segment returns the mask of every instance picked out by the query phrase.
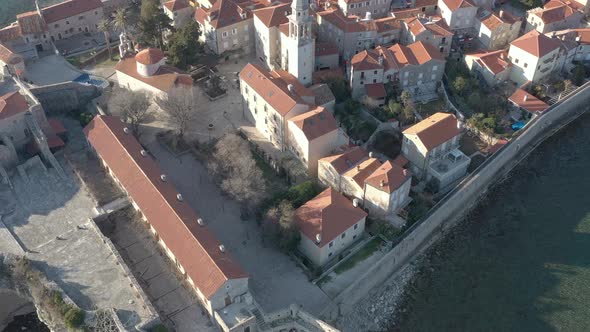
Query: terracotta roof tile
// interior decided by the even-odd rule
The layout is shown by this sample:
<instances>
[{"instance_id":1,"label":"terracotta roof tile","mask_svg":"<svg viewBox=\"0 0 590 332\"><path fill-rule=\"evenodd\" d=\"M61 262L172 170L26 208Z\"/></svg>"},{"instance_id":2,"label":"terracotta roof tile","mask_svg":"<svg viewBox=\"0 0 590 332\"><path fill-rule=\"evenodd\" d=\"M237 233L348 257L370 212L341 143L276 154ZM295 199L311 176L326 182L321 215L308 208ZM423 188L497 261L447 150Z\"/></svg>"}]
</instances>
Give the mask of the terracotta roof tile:
<instances>
[{"instance_id":1,"label":"terracotta roof tile","mask_svg":"<svg viewBox=\"0 0 590 332\"><path fill-rule=\"evenodd\" d=\"M137 67L135 57L125 57L118 62L115 67L116 71L123 73L147 84L161 91L168 93L172 88L178 84L186 85L190 82L192 86L192 78L188 75L181 72L177 69L173 67L165 65L161 66L157 72L153 75L148 77L142 75L137 72Z\"/></svg>"},{"instance_id":2,"label":"terracotta roof tile","mask_svg":"<svg viewBox=\"0 0 590 332\"><path fill-rule=\"evenodd\" d=\"M321 106L314 109L289 119L289 121L294 123L305 135L308 141L311 141L315 139L338 130L337 122L331 112Z\"/></svg>"},{"instance_id":3,"label":"terracotta roof tile","mask_svg":"<svg viewBox=\"0 0 590 332\"><path fill-rule=\"evenodd\" d=\"M47 31L47 27L45 22L43 18L39 14L39 13L35 11L31 11L17 15L17 22L20 29L21 35L34 34L42 32Z\"/></svg>"},{"instance_id":4,"label":"terracotta roof tile","mask_svg":"<svg viewBox=\"0 0 590 332\"><path fill-rule=\"evenodd\" d=\"M102 8L102 4L101 0L70 0L47 7L41 9L41 12L45 21L47 24L51 23L70 17L78 15L82 13L100 8Z\"/></svg>"},{"instance_id":5,"label":"terracotta roof tile","mask_svg":"<svg viewBox=\"0 0 590 332\"><path fill-rule=\"evenodd\" d=\"M210 298L230 279L246 278L247 275L236 262L229 252L222 252L219 248L220 243L208 228L197 224L198 215L188 204L177 200L178 192L171 183L160 180L162 171L152 158L141 154L142 147L133 135L124 132L124 125L118 117L98 115L94 118L84 130L86 137L102 160L106 163L125 189L131 199L135 202L149 222L174 255L196 286L206 298Z\"/></svg>"},{"instance_id":6,"label":"terracotta roof tile","mask_svg":"<svg viewBox=\"0 0 590 332\"><path fill-rule=\"evenodd\" d=\"M442 0L445 5L452 11L453 11L459 8L463 8L476 7L474 3L470 0Z\"/></svg>"},{"instance_id":7,"label":"terracotta roof tile","mask_svg":"<svg viewBox=\"0 0 590 332\"><path fill-rule=\"evenodd\" d=\"M456 117L452 114L439 112L434 114L409 128L403 131L403 135L416 135L428 151L448 141L454 137L460 134Z\"/></svg>"},{"instance_id":8,"label":"terracotta roof tile","mask_svg":"<svg viewBox=\"0 0 590 332\"><path fill-rule=\"evenodd\" d=\"M351 62L354 70L363 70L382 69L383 65L379 63L379 54L374 50L365 50L356 54L352 57Z\"/></svg>"},{"instance_id":9,"label":"terracotta roof tile","mask_svg":"<svg viewBox=\"0 0 590 332\"><path fill-rule=\"evenodd\" d=\"M283 116L284 116L298 104L306 104L299 96L299 95L288 90L288 83L279 77L274 76L258 64L248 63L242 70L239 75L240 79L263 97L268 104Z\"/></svg>"},{"instance_id":10,"label":"terracotta roof tile","mask_svg":"<svg viewBox=\"0 0 590 332\"><path fill-rule=\"evenodd\" d=\"M370 176L377 168L381 166L381 162L375 158L369 158L359 163L358 163L343 174L342 173L343 177L349 178L357 184L361 188L363 189L366 178Z\"/></svg>"},{"instance_id":11,"label":"terracotta roof tile","mask_svg":"<svg viewBox=\"0 0 590 332\"><path fill-rule=\"evenodd\" d=\"M467 57L471 57L475 58L477 62L481 65L486 68L495 75L500 73L513 66L508 60L508 55L505 50L489 51L483 51L476 51L475 53L471 53L464 55Z\"/></svg>"},{"instance_id":12,"label":"terracotta roof tile","mask_svg":"<svg viewBox=\"0 0 590 332\"><path fill-rule=\"evenodd\" d=\"M285 3L274 6L258 9L253 11L254 16L255 16L267 27L276 27L280 25L288 22L287 15L291 15L291 9L290 4Z\"/></svg>"},{"instance_id":13,"label":"terracotta roof tile","mask_svg":"<svg viewBox=\"0 0 590 332\"><path fill-rule=\"evenodd\" d=\"M19 93L18 91L14 91L6 94L0 97L0 120L5 119L28 110L29 106L24 96Z\"/></svg>"},{"instance_id":14,"label":"terracotta roof tile","mask_svg":"<svg viewBox=\"0 0 590 332\"><path fill-rule=\"evenodd\" d=\"M412 35L417 36L424 32L428 31L436 36L448 37L453 35L448 26L441 17L432 17L432 20L424 18L413 17L413 18L404 19L403 21L407 26Z\"/></svg>"},{"instance_id":15,"label":"terracotta roof tile","mask_svg":"<svg viewBox=\"0 0 590 332\"><path fill-rule=\"evenodd\" d=\"M19 55L15 53L10 49L1 43L0 44L0 61L5 62L3 63L14 65L20 63L24 61L22 57L22 56Z\"/></svg>"},{"instance_id":16,"label":"terracotta roof tile","mask_svg":"<svg viewBox=\"0 0 590 332\"><path fill-rule=\"evenodd\" d=\"M387 94L383 83L375 83L371 84L366 84L365 87L366 92L367 96L376 99L380 99L385 98Z\"/></svg>"},{"instance_id":17,"label":"terracotta roof tile","mask_svg":"<svg viewBox=\"0 0 590 332\"><path fill-rule=\"evenodd\" d=\"M538 17L546 24L562 21L566 19L577 11L572 2L568 1L564 2L557 0L552 0L546 3L542 9L534 10L531 11L532 14Z\"/></svg>"},{"instance_id":18,"label":"terracotta roof tile","mask_svg":"<svg viewBox=\"0 0 590 332\"><path fill-rule=\"evenodd\" d=\"M20 29L20 27L16 24L1 28L0 31L0 42L5 42L15 40L21 38L22 36Z\"/></svg>"},{"instance_id":19,"label":"terracotta roof tile","mask_svg":"<svg viewBox=\"0 0 590 332\"><path fill-rule=\"evenodd\" d=\"M558 40L553 39L547 36L540 33L536 30L531 30L531 31L523 35L517 39L511 42L511 46L514 46L537 57L542 57L547 54L559 48L560 44Z\"/></svg>"},{"instance_id":20,"label":"terracotta roof tile","mask_svg":"<svg viewBox=\"0 0 590 332\"><path fill-rule=\"evenodd\" d=\"M163 4L166 8L173 12L181 10L189 7L190 6L188 2L185 0L170 0L172 1L168 1Z\"/></svg>"},{"instance_id":21,"label":"terracotta roof tile","mask_svg":"<svg viewBox=\"0 0 590 332\"><path fill-rule=\"evenodd\" d=\"M409 171L389 161L386 161L365 180L365 183L377 189L385 192L390 194L400 188L404 183L410 179L412 175Z\"/></svg>"},{"instance_id":22,"label":"terracotta roof tile","mask_svg":"<svg viewBox=\"0 0 590 332\"><path fill-rule=\"evenodd\" d=\"M366 212L359 208L353 206L352 202L330 187L295 211L295 218L301 232L321 248L328 244L342 233L367 216ZM317 244L316 237L319 234L322 240Z\"/></svg>"},{"instance_id":23,"label":"terracotta roof tile","mask_svg":"<svg viewBox=\"0 0 590 332\"><path fill-rule=\"evenodd\" d=\"M538 112L542 112L550 106L533 95L520 88L519 88L507 99L517 106L529 112L533 113Z\"/></svg>"},{"instance_id":24,"label":"terracotta roof tile","mask_svg":"<svg viewBox=\"0 0 590 332\"><path fill-rule=\"evenodd\" d=\"M320 159L320 161L329 163L335 170L338 174L342 174L363 160L368 159L368 154L366 150L359 146L355 146L350 149L338 154L326 157Z\"/></svg>"},{"instance_id":25,"label":"terracotta roof tile","mask_svg":"<svg viewBox=\"0 0 590 332\"><path fill-rule=\"evenodd\" d=\"M148 48L143 50L136 54L135 59L138 62L145 65L150 65L155 64L161 61L165 56L163 51L159 49L155 48Z\"/></svg>"}]
</instances>

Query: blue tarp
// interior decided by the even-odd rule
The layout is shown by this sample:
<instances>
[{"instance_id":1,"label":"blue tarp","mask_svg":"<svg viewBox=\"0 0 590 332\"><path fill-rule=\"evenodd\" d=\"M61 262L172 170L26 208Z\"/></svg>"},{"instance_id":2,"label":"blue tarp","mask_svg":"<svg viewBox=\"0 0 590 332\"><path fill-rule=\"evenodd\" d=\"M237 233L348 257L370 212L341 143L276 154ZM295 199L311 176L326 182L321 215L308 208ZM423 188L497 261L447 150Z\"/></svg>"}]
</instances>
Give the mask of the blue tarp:
<instances>
[{"instance_id":1,"label":"blue tarp","mask_svg":"<svg viewBox=\"0 0 590 332\"><path fill-rule=\"evenodd\" d=\"M516 131L522 129L527 124L523 121L519 121L514 123L511 125L512 130Z\"/></svg>"}]
</instances>

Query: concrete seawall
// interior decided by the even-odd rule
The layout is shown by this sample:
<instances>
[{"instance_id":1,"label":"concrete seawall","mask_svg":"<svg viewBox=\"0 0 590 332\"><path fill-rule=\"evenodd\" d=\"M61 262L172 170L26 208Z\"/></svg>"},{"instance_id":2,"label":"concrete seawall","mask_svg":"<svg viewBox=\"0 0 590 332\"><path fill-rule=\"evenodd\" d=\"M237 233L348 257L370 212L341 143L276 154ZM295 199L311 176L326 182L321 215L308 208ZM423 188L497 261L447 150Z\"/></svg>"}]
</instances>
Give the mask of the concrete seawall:
<instances>
[{"instance_id":1,"label":"concrete seawall","mask_svg":"<svg viewBox=\"0 0 590 332\"><path fill-rule=\"evenodd\" d=\"M468 211L475 206L478 200L486 194L488 188L504 176L541 142L551 135L563 124L579 113L587 112L588 107L587 103L590 99L590 83L586 83L575 91L572 95L551 106L544 114L530 121L520 135L514 139L486 161L441 200L425 217L407 230L392 250L383 257L352 284L334 299L334 304L323 311L321 316L327 319L333 319L351 311L356 303L365 297L371 289L379 285L418 254L426 249L447 230L458 223Z\"/></svg>"}]
</instances>

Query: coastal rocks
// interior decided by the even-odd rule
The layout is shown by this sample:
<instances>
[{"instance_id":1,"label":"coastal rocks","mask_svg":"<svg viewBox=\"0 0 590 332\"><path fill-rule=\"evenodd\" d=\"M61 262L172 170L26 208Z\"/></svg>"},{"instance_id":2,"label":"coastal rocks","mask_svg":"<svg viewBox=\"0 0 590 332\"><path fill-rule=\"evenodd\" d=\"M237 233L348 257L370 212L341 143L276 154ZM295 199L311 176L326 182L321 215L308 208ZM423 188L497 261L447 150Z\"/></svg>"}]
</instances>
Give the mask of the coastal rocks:
<instances>
[{"instance_id":1,"label":"coastal rocks","mask_svg":"<svg viewBox=\"0 0 590 332\"><path fill-rule=\"evenodd\" d=\"M386 283L375 289L364 299L355 305L355 309L351 312L336 321L336 326L344 332L363 331L386 331L391 322L402 309L399 306L405 287L409 282L417 270L412 264L408 264L400 271L388 279Z\"/></svg>"}]
</instances>

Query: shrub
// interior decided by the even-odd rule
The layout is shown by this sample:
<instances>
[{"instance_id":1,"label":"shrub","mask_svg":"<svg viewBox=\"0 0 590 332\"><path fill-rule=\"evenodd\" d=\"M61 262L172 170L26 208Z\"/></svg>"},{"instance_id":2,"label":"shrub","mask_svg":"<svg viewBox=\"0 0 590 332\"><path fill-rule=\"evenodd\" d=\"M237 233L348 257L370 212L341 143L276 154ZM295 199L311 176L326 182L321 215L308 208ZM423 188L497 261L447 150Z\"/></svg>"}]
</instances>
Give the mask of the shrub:
<instances>
[{"instance_id":1,"label":"shrub","mask_svg":"<svg viewBox=\"0 0 590 332\"><path fill-rule=\"evenodd\" d=\"M78 308L72 307L65 313L64 317L64 321L67 327L72 328L77 328L81 326L84 322L85 316L85 312Z\"/></svg>"},{"instance_id":2,"label":"shrub","mask_svg":"<svg viewBox=\"0 0 590 332\"><path fill-rule=\"evenodd\" d=\"M318 195L320 191L320 187L314 182L310 181L307 181L300 184L293 186L288 189L286 197L292 204L294 208L298 208L306 202Z\"/></svg>"},{"instance_id":3,"label":"shrub","mask_svg":"<svg viewBox=\"0 0 590 332\"><path fill-rule=\"evenodd\" d=\"M87 112L83 112L79 114L78 119L82 127L84 127L93 119L93 115Z\"/></svg>"}]
</instances>

